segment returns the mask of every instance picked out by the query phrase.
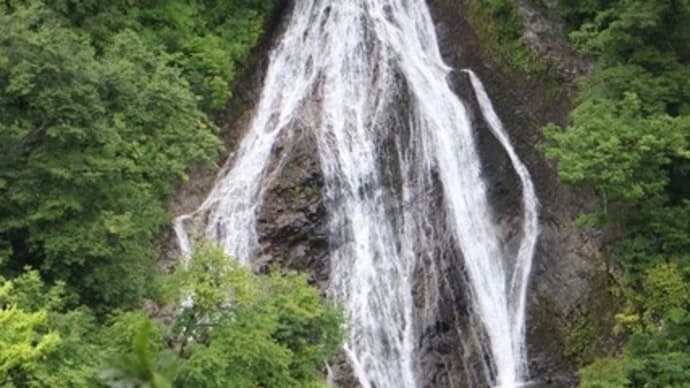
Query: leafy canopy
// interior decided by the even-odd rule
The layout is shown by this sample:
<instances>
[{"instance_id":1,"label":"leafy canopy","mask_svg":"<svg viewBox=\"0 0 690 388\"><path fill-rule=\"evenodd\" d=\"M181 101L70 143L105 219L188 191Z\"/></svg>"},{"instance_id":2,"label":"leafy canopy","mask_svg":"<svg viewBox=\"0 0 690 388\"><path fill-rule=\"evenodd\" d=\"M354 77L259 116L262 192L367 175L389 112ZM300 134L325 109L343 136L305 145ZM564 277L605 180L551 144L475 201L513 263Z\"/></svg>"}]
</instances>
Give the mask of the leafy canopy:
<instances>
[{"instance_id":1,"label":"leafy canopy","mask_svg":"<svg viewBox=\"0 0 690 388\"><path fill-rule=\"evenodd\" d=\"M615 264L624 270L620 283L626 300L625 309L617 314L618 328L630 336L619 358L603 358L581 370L582 387L613 387L636 386L655 387L688 386L690 365L690 192L690 33L690 2L686 0L590 0L581 2L565 0L560 9L572 28L571 37L584 54L596 59L596 70L581 82L580 98L567 128L562 129L552 125L546 128L545 154L557 161L559 175L564 182L594 191L599 196L600 210L585 219L617 231L618 237L610 252Z\"/></svg>"},{"instance_id":2,"label":"leafy canopy","mask_svg":"<svg viewBox=\"0 0 690 388\"><path fill-rule=\"evenodd\" d=\"M337 353L343 338L342 324L343 320L342 312L334 306L322 303L318 290L310 286L303 275L292 272L281 274L276 271L266 276L257 275L228 258L219 248L203 244L191 258L187 270L180 272L173 284L175 289L182 290L179 296L188 301L177 324L177 335L183 339L180 352L187 360L182 364L177 381L183 386L214 387L273 387L294 386L311 387L322 386L321 370L323 363Z\"/></svg>"},{"instance_id":3,"label":"leafy canopy","mask_svg":"<svg viewBox=\"0 0 690 388\"><path fill-rule=\"evenodd\" d=\"M152 320L143 310L114 312L100 323L92 311L83 307L71 309L65 305L64 286L59 283L53 286L46 285L37 271L27 270L13 280L0 281L0 385L36 387L88 387L99 386L122 387L283 387L287 386L324 387L322 371L324 363L336 355L343 339L343 316L341 310L321 300L318 290L308 284L305 277L296 273L258 275L239 265L217 248L205 244L194 253L187 270L181 270L168 281L172 301L186 301L178 312L165 323Z\"/></svg>"},{"instance_id":4,"label":"leafy canopy","mask_svg":"<svg viewBox=\"0 0 690 388\"><path fill-rule=\"evenodd\" d=\"M124 31L114 36L102 55L97 56L85 37L66 26L60 17L39 4L17 8L12 14L0 13L0 113L0 192L4 200L0 205L0 246L5 247L4 265L7 271L19 271L25 265L36 266L51 278L63 280L92 305L112 306L137 303L146 291L158 252L152 242L160 226L168 220L165 203L177 180L183 177L187 166L194 162L211 162L219 145L212 127L197 106L195 96L178 70L170 66L168 55L150 49L133 31Z\"/></svg>"}]
</instances>

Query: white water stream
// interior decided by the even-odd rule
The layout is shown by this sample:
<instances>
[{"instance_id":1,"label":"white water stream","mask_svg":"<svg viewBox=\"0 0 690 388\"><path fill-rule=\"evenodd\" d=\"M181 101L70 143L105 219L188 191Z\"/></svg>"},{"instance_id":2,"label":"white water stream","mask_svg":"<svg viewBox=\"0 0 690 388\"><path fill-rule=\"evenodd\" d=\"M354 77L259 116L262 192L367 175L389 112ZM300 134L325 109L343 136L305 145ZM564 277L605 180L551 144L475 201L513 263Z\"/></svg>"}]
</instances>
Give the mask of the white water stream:
<instances>
[{"instance_id":1,"label":"white water stream","mask_svg":"<svg viewBox=\"0 0 690 388\"><path fill-rule=\"evenodd\" d=\"M344 349L357 379L364 388L420 387L413 284L414 270L420 265L419 254L434 245L433 236L448 235L462 253L473 312L479 316L491 366L491 384L502 387L516 387L527 379L525 348L525 293L538 232L537 201L528 171L517 156L479 79L468 71L483 117L508 155L521 181L523 194L522 239L517 253L504 253L492 215L468 111L447 82L451 70L441 58L432 21L426 3L421 0L304 0L296 2L284 36L272 53L260 100L251 125L237 151L229 158L209 196L196 212L178 217L175 226L183 253L190 252L193 231L220 242L229 253L245 263L260 254L257 241L256 214L262 203L272 151L283 131L289 131L296 122L312 130L317 138L333 247L330 253L331 273L330 295L345 306L350 334ZM444 209L431 209L427 192L440 183ZM426 231L433 227L429 216L446 217L447 230ZM395 151L386 153L384 145L392 136ZM393 184L386 168L395 170Z\"/></svg>"}]
</instances>

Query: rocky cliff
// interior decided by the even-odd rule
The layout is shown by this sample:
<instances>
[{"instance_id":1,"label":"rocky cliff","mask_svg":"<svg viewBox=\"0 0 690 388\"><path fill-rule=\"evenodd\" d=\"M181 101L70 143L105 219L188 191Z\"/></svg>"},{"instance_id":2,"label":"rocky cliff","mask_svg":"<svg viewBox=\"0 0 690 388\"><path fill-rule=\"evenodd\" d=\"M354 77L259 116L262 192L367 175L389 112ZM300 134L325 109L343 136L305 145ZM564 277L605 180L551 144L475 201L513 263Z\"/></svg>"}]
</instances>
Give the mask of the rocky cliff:
<instances>
[{"instance_id":1,"label":"rocky cliff","mask_svg":"<svg viewBox=\"0 0 690 388\"><path fill-rule=\"evenodd\" d=\"M462 1L430 0L430 5L436 21L441 50L447 62L455 68L471 68L483 79L519 155L531 172L541 205L540 220L541 233L536 253L529 296L528 342L531 374L534 379L546 384L559 387L575 385L575 365L569 354L574 330L588 316L598 309L608 281L605 263L600 254L602 238L593 231L580 230L571 223L573 219L587 210L592 201L586 194L576 193L559 183L554 167L547 162L537 147L542 140L541 127L550 122L564 124L570 108L567 82L588 69L585 61L575 56L563 38L562 31L526 1L515 1L525 18L527 44L532 44L536 51L549 50L552 56L544 59L554 63L558 72L545 76L537 76L516 70L506 71L488 56L464 15ZM482 123L477 123L479 143L484 160L486 177L499 223L503 228L508 244L519 237L519 184L507 157ZM459 74L451 80L466 101L472 101L464 75ZM553 80L542 77L554 77L559 86L554 87Z\"/></svg>"},{"instance_id":2,"label":"rocky cliff","mask_svg":"<svg viewBox=\"0 0 690 388\"><path fill-rule=\"evenodd\" d=\"M548 122L564 123L570 106L566 94L539 78L517 71L505 71L487 55L465 16L462 1L429 0L435 20L441 49L447 63L455 69L471 68L483 79L519 155L531 172L541 204L541 232L530 287L528 334L530 369L535 380L548 385L561 387L575 385L574 363L568 351L573 331L584 318L601 307L594 303L605 290L607 279L606 268L600 255L599 237L591 231L577 230L570 221L587 209L590 202L586 195L573 193L558 182L555 172L537 148L541 140L541 127ZM259 218L259 233L263 254L253 262L258 270L265 270L272 264L307 271L314 283L325 289L329 274L329 240L327 230L327 215L321 192L323 182L315 140L308 129L296 125L274 150L271 180ZM425 387L456 387L480 384L483 360L478 356L476 338L466 314L466 293L461 265L441 267L445 281L438 291L442 301L438 313L426 316L422 310L419 317L422 379ZM520 185L507 156L481 120L476 119L476 129L497 222L501 225L506 246L515 245L520 238ZM224 131L228 147L232 148L251 116L251 107L256 101L266 61L266 55L273 39L279 38L282 17L290 8L286 1L275 18L265 41L255 55L254 65L237 87L236 100L229 110ZM197 171L194 179L181 189L173 207L178 214L194 209L201 201L213 181L214 171ZM563 41L554 37L558 30L538 27L533 34L526 30L526 36L535 47L554 47L550 39L563 46ZM464 73L455 71L450 81L472 110L478 112L475 98ZM584 69L579 58L558 54L555 58L562 63L557 77L568 81ZM416 299L420 307L427 294L423 259L416 273ZM518 2L526 20L541 20L527 2ZM343 386L354 385L342 365L337 383ZM438 254L461 254L439 250ZM560 53L570 49L560 45Z\"/></svg>"}]
</instances>

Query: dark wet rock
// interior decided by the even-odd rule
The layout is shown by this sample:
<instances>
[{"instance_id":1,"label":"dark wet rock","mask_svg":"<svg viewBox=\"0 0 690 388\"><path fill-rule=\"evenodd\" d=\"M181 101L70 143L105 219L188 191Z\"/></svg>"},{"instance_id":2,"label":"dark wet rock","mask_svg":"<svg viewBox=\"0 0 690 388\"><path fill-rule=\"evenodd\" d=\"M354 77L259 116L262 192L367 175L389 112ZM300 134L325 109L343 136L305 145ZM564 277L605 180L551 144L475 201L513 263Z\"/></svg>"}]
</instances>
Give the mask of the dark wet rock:
<instances>
[{"instance_id":1,"label":"dark wet rock","mask_svg":"<svg viewBox=\"0 0 690 388\"><path fill-rule=\"evenodd\" d=\"M564 353L564 346L573 322L597 308L595 300L606 289L608 276L604 260L601 256L602 236L579 229L572 225L574 217L591 210L592 198L585 193L576 193L559 183L553 166L548 163L537 147L543 139L541 128L549 122L565 124L570 107L565 90L555 90L540 79L516 71L506 75L481 49L481 44L465 19L460 1L429 0L439 36L440 47L445 60L455 69L471 68L483 81L520 157L530 170L541 205L540 216L541 233L536 252L528 297L528 343L531 375L536 381L547 386L567 387L576 385L575 365ZM477 133L477 143L480 150L491 201L507 247L517 246L520 238L521 186L506 154L478 117L476 103L464 74L456 70L449 80L474 114ZM557 43L540 39L547 38L565 46L559 27L541 15L530 14L532 19L527 19L528 28L535 31L526 31L533 43L551 47ZM559 47L566 67L573 66L573 76L586 70L581 59L573 55L570 47ZM517 4L524 13L535 11L526 2L518 0ZM534 18L542 18L539 22L531 23Z\"/></svg>"},{"instance_id":2,"label":"dark wet rock","mask_svg":"<svg viewBox=\"0 0 690 388\"><path fill-rule=\"evenodd\" d=\"M429 0L444 58L455 69L449 81L468 107L477 132L477 141L496 221L500 226L506 249L513 250L521 238L521 190L520 183L504 150L492 136L482 118L466 75L459 70L466 68L474 70L483 81L520 157L530 170L542 206L540 216L541 229L529 292L528 345L532 375L540 386L568 387L575 384L574 364L564 353L564 344L572 323L592 309L592 302L605 286L607 275L600 253L601 237L572 227L571 220L588 209L591 199L585 194L573 192L559 183L554 170L536 147L542 140L541 127L549 122L565 124L570 104L564 92L546 87L544 80L517 72L506 74L483 52L481 44L465 19L459 1ZM325 293L330 269L329 252L339 241L329 240L327 212L322 191L324 183L315 138L305 121L295 123L281 136L269 167L270 179L265 189L265 201L258 214L258 234L263 254L252 262L257 270L265 271L272 265L305 271ZM486 363L479 350L483 333L471 319L461 253L448 248L452 243L440 241L435 252L419 252L419 262L414 275L414 301L418 309L416 319L419 328L420 382L423 387L486 387ZM263 44L235 93L238 97L226 111L225 141L231 151L249 124L253 106L257 100L266 66L268 49L278 36L284 18L276 17L272 35ZM193 210L201 203L214 181L215 171L200 169L192 172L193 180L183 186L173 205L173 211L178 214ZM357 387L355 380L342 354L332 367L338 387ZM551 34L545 20L526 33L526 39L536 39L536 45ZM437 204L438 215L432 222L444 223L442 190L437 187L428 193ZM428 298L438 298L437 310L426 311ZM383 159L381 164L394 171L396 161ZM438 288L427 287L432 276L437 276ZM529 21L534 16L518 1ZM396 145L383 139L382 149ZM396 176L390 176L390 186L395 188ZM438 272L434 275L429 273L430 267ZM401 116L406 105L401 101ZM282 11L290 8L286 1Z\"/></svg>"},{"instance_id":3,"label":"dark wet rock","mask_svg":"<svg viewBox=\"0 0 690 388\"><path fill-rule=\"evenodd\" d=\"M279 142L283 146L277 151L269 170L274 171L264 197L264 203L259 212L258 225L259 242L263 253L260 263L253 263L260 269L274 263L284 267L300 270L309 273L313 282L325 288L328 278L328 259L329 245L327 215L321 194L323 183L316 141L310 129L294 127L283 135Z\"/></svg>"}]
</instances>

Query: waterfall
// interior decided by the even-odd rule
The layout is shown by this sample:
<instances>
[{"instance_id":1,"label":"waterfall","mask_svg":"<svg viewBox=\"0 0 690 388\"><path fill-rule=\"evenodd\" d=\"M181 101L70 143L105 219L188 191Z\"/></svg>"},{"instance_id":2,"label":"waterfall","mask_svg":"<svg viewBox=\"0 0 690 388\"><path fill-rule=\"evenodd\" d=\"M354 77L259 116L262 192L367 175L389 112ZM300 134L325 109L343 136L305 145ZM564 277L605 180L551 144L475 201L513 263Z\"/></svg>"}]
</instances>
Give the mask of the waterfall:
<instances>
[{"instance_id":1,"label":"waterfall","mask_svg":"<svg viewBox=\"0 0 690 388\"><path fill-rule=\"evenodd\" d=\"M469 114L448 83L450 68L443 62L427 4L421 0L304 0L296 2L285 33L272 53L261 96L251 124L236 152L229 157L207 199L196 212L178 217L174 225L184 254L197 234L219 241L229 254L246 263L259 254L255 218L272 173L269 167L273 148L297 125L312 130L317 140L324 183L323 194L329 213L331 278L328 293L345 307L349 334L344 350L355 377L363 387L419 387L419 329L416 320L414 273L444 241L450 241L460 251L473 311L480 323L490 366L490 384L502 387L518 387L527 377L524 334L526 289L538 231L536 198L528 171L517 156L480 80L468 71L483 116L515 168L523 189L522 239L517 253L506 253L494 223ZM433 283L443 276L432 264L421 269L429 275L424 307L432 312L437 301ZM434 202L434 189L442 198L442 206ZM443 217L442 223L428 218Z\"/></svg>"}]
</instances>

